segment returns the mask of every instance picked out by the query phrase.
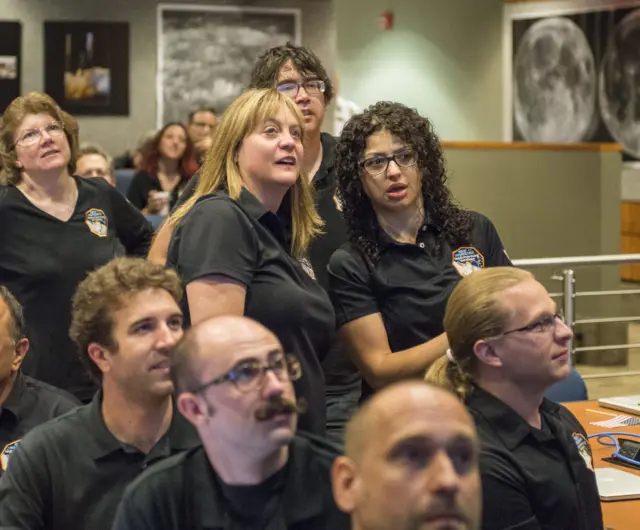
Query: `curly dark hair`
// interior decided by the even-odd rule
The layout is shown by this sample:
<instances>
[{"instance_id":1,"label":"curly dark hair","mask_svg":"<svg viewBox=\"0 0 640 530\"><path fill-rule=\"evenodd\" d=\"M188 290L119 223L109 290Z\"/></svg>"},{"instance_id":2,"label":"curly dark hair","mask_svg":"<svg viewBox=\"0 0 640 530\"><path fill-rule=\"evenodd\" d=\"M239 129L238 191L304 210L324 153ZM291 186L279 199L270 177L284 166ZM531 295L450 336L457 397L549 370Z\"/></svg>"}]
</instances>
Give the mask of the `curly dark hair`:
<instances>
[{"instance_id":1,"label":"curly dark hair","mask_svg":"<svg viewBox=\"0 0 640 530\"><path fill-rule=\"evenodd\" d=\"M381 130L386 130L411 146L417 155L417 164L422 173L422 192L425 209L425 222L438 232L438 246L444 239L453 247L468 244L472 221L469 212L462 210L455 202L446 184L447 179L442 148L430 120L419 115L417 111L399 103L383 101L370 106L363 112L354 116L345 124L336 149L335 173L337 184L337 194L342 204L342 212L346 223L349 240L374 264L378 261L380 253L380 227L370 200L366 194L361 180L362 170L360 164L367 140L370 135Z\"/></svg>"},{"instance_id":2,"label":"curly dark hair","mask_svg":"<svg viewBox=\"0 0 640 530\"><path fill-rule=\"evenodd\" d=\"M289 59L303 76L316 76L325 83L324 98L327 106L333 98L333 84L319 58L308 48L288 42L284 45L273 47L264 52L257 60L252 71L249 88L273 88L277 81L280 70Z\"/></svg>"}]
</instances>

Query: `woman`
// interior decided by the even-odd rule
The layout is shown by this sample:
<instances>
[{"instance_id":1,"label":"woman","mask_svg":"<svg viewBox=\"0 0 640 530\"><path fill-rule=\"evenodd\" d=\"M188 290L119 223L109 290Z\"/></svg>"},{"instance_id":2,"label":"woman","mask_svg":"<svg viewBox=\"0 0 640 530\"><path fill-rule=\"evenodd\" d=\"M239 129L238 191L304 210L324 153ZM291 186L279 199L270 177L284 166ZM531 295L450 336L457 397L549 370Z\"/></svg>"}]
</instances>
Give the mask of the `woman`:
<instances>
[{"instance_id":1,"label":"woman","mask_svg":"<svg viewBox=\"0 0 640 530\"><path fill-rule=\"evenodd\" d=\"M226 314L246 315L260 322L276 334L285 349L300 356L304 376L296 383L297 395L308 402L308 412L300 418L299 428L323 435L325 406L324 383L320 362L326 354L334 337L335 319L330 301L323 288L315 281L304 257L312 237L319 232L321 221L314 208L311 188L303 167L304 118L293 100L272 90L248 90L234 101L224 114L214 133L213 143L200 173L200 179L194 195L170 217L169 222L175 228L169 248L167 263L177 268L185 283L186 299L185 317L187 322L197 323L214 316Z\"/></svg>"},{"instance_id":2,"label":"woman","mask_svg":"<svg viewBox=\"0 0 640 530\"><path fill-rule=\"evenodd\" d=\"M171 122L166 125L156 134L150 147L144 154L143 169L135 174L131 182L127 195L128 199L145 214L157 214L166 215L191 177L198 169L194 147L183 124L176 122Z\"/></svg>"},{"instance_id":3,"label":"woman","mask_svg":"<svg viewBox=\"0 0 640 530\"><path fill-rule=\"evenodd\" d=\"M461 281L450 296L445 312L444 327L451 347L447 356L437 361L427 373L427 380L449 388L464 400L476 423L482 448L480 462L483 491L483 529L556 529L589 530L602 529L602 518L591 453L585 431L576 418L565 408L544 398L545 391L553 384L567 377L570 371L568 346L573 334L559 316L557 307L543 286L528 272L511 267L500 267L477 272Z\"/></svg>"},{"instance_id":4,"label":"woman","mask_svg":"<svg viewBox=\"0 0 640 530\"><path fill-rule=\"evenodd\" d=\"M91 271L123 253L144 256L150 245L153 232L143 215L114 188L102 179L84 179L74 175L78 149L78 129L76 121L45 94L31 93L14 100L4 112L0 125L0 152L4 165L2 181L8 184L0 189L0 283L12 291L24 307L31 348L23 366L27 374L69 391L85 402L92 397L95 387L86 375L68 336L72 296L78 283Z\"/></svg>"},{"instance_id":5,"label":"woman","mask_svg":"<svg viewBox=\"0 0 640 530\"><path fill-rule=\"evenodd\" d=\"M462 210L454 203L447 187L442 149L430 122L415 111L397 103L380 102L351 118L344 128L337 148L336 167L337 191L348 230L348 243L334 253L328 266L330 293L334 305L339 331L364 378L362 399L389 383L406 378L422 376L430 364L445 352L447 343L442 327L442 318L447 297L460 278L479 268L510 264L494 226L487 218L477 213Z\"/></svg>"}]
</instances>

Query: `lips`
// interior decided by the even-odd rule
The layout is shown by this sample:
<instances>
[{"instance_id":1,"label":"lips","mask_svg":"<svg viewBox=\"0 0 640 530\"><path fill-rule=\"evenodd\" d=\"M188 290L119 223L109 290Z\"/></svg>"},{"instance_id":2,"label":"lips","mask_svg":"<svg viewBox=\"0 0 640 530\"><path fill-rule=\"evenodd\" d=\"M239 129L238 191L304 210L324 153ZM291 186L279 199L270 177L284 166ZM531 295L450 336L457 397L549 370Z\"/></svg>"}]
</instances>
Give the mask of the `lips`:
<instances>
[{"instance_id":1,"label":"lips","mask_svg":"<svg viewBox=\"0 0 640 530\"><path fill-rule=\"evenodd\" d=\"M164 360L152 365L151 369L154 370L164 370L169 369L169 362L168 360Z\"/></svg>"},{"instance_id":2,"label":"lips","mask_svg":"<svg viewBox=\"0 0 640 530\"><path fill-rule=\"evenodd\" d=\"M279 165L290 166L295 166L297 165L297 161L295 157L291 156L286 156L276 160L275 164Z\"/></svg>"},{"instance_id":3,"label":"lips","mask_svg":"<svg viewBox=\"0 0 640 530\"><path fill-rule=\"evenodd\" d=\"M407 188L407 184L398 183L397 183L390 185L387 189L387 193L394 193L399 192Z\"/></svg>"},{"instance_id":4,"label":"lips","mask_svg":"<svg viewBox=\"0 0 640 530\"><path fill-rule=\"evenodd\" d=\"M564 349L563 351L559 353L552 356L552 359L557 359L568 356L568 349Z\"/></svg>"},{"instance_id":5,"label":"lips","mask_svg":"<svg viewBox=\"0 0 640 530\"><path fill-rule=\"evenodd\" d=\"M58 150L49 150L42 154L41 158L44 158L55 155L60 153L60 151Z\"/></svg>"}]
</instances>

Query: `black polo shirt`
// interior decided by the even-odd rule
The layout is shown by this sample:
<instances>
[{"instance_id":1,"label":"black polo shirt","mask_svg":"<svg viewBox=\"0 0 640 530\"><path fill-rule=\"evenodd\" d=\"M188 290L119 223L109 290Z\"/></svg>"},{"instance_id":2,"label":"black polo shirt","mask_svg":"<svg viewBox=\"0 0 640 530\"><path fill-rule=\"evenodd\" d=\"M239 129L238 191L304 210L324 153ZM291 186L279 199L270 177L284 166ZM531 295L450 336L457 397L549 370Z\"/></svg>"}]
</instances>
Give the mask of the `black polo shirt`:
<instances>
[{"instance_id":1,"label":"black polo shirt","mask_svg":"<svg viewBox=\"0 0 640 530\"><path fill-rule=\"evenodd\" d=\"M333 460L339 455L334 448L322 440L309 436L297 436L290 445L288 462L281 472L259 485L242 487L225 485L213 470L205 452L201 447L166 460L146 472L128 487L117 514L113 530L184 530L241 530L285 529L294 530L348 530L350 526L349 518L336 507L332 494L330 472Z\"/></svg>"},{"instance_id":2,"label":"black polo shirt","mask_svg":"<svg viewBox=\"0 0 640 530\"><path fill-rule=\"evenodd\" d=\"M75 209L69 220L64 222L44 212L33 204L14 186L0 187L0 284L6 286L23 306L27 325L27 333L31 346L22 366L25 374L72 393L87 403L96 391L96 386L87 375L69 335L71 319L71 301L78 285L92 271L121 255L146 256L154 234L153 228L141 213L115 188L101 178L89 179L73 176L78 188L78 196Z\"/></svg>"},{"instance_id":3,"label":"black polo shirt","mask_svg":"<svg viewBox=\"0 0 640 530\"><path fill-rule=\"evenodd\" d=\"M447 300L459 280L477 268L511 265L494 225L485 216L471 211L473 223L469 243L453 250L441 237L439 250L435 251L438 235L432 227L425 225L419 231L416 244L399 243L381 230L381 247L379 261L374 265L351 243L347 243L332 256L328 269L329 275L330 294L335 310L338 329L349 322L371 314L380 313L382 317L392 353L402 351L426 342L443 333L443 318ZM371 394L374 390L363 380L363 399Z\"/></svg>"},{"instance_id":4,"label":"black polo shirt","mask_svg":"<svg viewBox=\"0 0 640 530\"><path fill-rule=\"evenodd\" d=\"M543 429L535 429L506 404L491 394L477 387L467 399L466 404L476 423L481 444L480 465L483 490L483 530L516 530L599 530L603 528L602 514L593 465L593 460L585 430L571 412L557 403L544 399L540 408Z\"/></svg>"},{"instance_id":5,"label":"black polo shirt","mask_svg":"<svg viewBox=\"0 0 640 530\"><path fill-rule=\"evenodd\" d=\"M325 391L323 375L320 364L327 354L335 335L335 318L331 303L325 291L289 252L291 245L288 231L283 228L279 216L269 211L247 190L243 189L238 200L232 200L225 192L216 192L200 198L175 229L169 248L167 264L176 268L185 285L210 275L223 275L246 286L245 315L259 322L276 334L286 351L297 354L301 362L304 375L295 383L297 396L307 399L309 409L300 418L299 428L321 435L325 429ZM191 322L186 296L182 300L186 326Z\"/></svg>"},{"instance_id":6,"label":"black polo shirt","mask_svg":"<svg viewBox=\"0 0 640 530\"><path fill-rule=\"evenodd\" d=\"M80 405L80 401L72 395L64 391L24 375L20 371L14 382L12 389L4 403L0 407L0 477L6 468L11 455L17 448L23 436L33 428L67 412Z\"/></svg>"},{"instance_id":7,"label":"black polo shirt","mask_svg":"<svg viewBox=\"0 0 640 530\"><path fill-rule=\"evenodd\" d=\"M329 285L327 267L334 252L347 241L346 226L334 198L336 184L334 171L336 138L327 133L321 133L322 155L321 163L313 178L315 206L318 213L324 222L323 232L312 240L309 250L309 261L319 284L327 290ZM360 386L360 376L355 366L338 341L336 335L336 341L321 364L325 375L327 393L339 395ZM176 203L176 208L184 203L196 190L200 173L196 173L186 185ZM280 213L286 231L290 231L290 212L285 208Z\"/></svg>"},{"instance_id":8,"label":"black polo shirt","mask_svg":"<svg viewBox=\"0 0 640 530\"><path fill-rule=\"evenodd\" d=\"M119 442L106 427L101 412L101 394L97 393L93 401L32 430L22 441L11 457L8 468L0 480L0 526L28 530L42 529L53 530L110 530L117 507L126 486L152 463L199 444L199 439L193 428L176 410L169 430L146 455L133 447Z\"/></svg>"}]
</instances>

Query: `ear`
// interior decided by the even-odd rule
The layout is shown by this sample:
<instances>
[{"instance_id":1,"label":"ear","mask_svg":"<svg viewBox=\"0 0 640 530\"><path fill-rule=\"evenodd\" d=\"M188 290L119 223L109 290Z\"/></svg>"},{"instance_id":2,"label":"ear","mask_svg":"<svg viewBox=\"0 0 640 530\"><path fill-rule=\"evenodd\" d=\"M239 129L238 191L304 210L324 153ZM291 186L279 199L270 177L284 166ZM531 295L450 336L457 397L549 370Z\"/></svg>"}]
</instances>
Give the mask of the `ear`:
<instances>
[{"instance_id":1,"label":"ear","mask_svg":"<svg viewBox=\"0 0 640 530\"><path fill-rule=\"evenodd\" d=\"M490 343L483 340L478 340L474 345L473 351L477 358L484 364L488 366L497 368L503 366L502 360L500 358L497 354L494 348Z\"/></svg>"},{"instance_id":2,"label":"ear","mask_svg":"<svg viewBox=\"0 0 640 530\"><path fill-rule=\"evenodd\" d=\"M25 356L29 349L30 344L28 339L23 338L15 345L14 352L14 358L12 362L12 374L18 371L23 361Z\"/></svg>"},{"instance_id":3,"label":"ear","mask_svg":"<svg viewBox=\"0 0 640 530\"><path fill-rule=\"evenodd\" d=\"M344 456L340 456L334 460L331 471L331 477L334 500L341 511L350 514L355 511L358 501L359 480L357 476L357 471L355 463L348 457Z\"/></svg>"},{"instance_id":4,"label":"ear","mask_svg":"<svg viewBox=\"0 0 640 530\"><path fill-rule=\"evenodd\" d=\"M191 423L196 427L206 424L214 412L211 406L207 403L199 395L189 392L184 392L179 394L177 400L177 407L181 414Z\"/></svg>"},{"instance_id":5,"label":"ear","mask_svg":"<svg viewBox=\"0 0 640 530\"><path fill-rule=\"evenodd\" d=\"M110 355L108 350L101 345L96 343L91 343L88 347L87 351L90 358L99 368L103 373L109 372L111 370L110 361Z\"/></svg>"}]
</instances>

